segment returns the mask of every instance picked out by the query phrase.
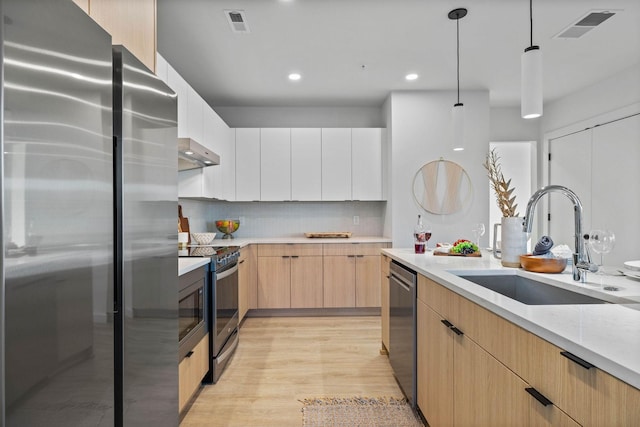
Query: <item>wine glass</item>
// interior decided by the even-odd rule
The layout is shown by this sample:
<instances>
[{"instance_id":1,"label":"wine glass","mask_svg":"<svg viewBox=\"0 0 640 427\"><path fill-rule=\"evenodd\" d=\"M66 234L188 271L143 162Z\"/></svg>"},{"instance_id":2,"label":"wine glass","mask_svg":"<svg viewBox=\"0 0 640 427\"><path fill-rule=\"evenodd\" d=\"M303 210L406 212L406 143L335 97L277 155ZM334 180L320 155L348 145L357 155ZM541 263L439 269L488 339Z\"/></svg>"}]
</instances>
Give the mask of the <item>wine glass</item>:
<instances>
[{"instance_id":1,"label":"wine glass","mask_svg":"<svg viewBox=\"0 0 640 427\"><path fill-rule=\"evenodd\" d=\"M610 253L613 248L615 244L615 235L612 231L599 229L595 229L590 231L589 236L589 243L592 249L595 253L600 255L600 260L598 273L605 274L604 267L603 268L604 260L604 254Z\"/></svg>"},{"instance_id":2,"label":"wine glass","mask_svg":"<svg viewBox=\"0 0 640 427\"><path fill-rule=\"evenodd\" d=\"M475 237L476 244L479 250L480 248L480 237L484 235L485 233L485 225L482 223L477 223L473 225L472 230L471 230Z\"/></svg>"},{"instance_id":3,"label":"wine glass","mask_svg":"<svg viewBox=\"0 0 640 427\"><path fill-rule=\"evenodd\" d=\"M429 224L425 224L424 226L425 236L425 250L428 250L428 242L430 239L432 234L432 230L430 225Z\"/></svg>"}]
</instances>

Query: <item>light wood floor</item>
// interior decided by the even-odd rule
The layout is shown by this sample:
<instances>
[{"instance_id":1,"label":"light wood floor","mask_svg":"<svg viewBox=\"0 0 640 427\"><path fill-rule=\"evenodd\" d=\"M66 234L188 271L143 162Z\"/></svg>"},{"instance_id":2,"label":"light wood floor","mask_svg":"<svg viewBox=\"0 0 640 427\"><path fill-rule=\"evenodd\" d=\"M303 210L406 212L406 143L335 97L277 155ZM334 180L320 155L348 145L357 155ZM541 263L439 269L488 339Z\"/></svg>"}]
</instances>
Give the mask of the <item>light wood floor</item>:
<instances>
[{"instance_id":1,"label":"light wood floor","mask_svg":"<svg viewBox=\"0 0 640 427\"><path fill-rule=\"evenodd\" d=\"M181 423L181 427L228 426L302 426L301 399L319 397L402 397L402 393L394 379L387 357L380 354L380 317L324 317L302 318L246 318L240 332L240 343L232 361L217 384L204 386L194 403Z\"/></svg>"}]
</instances>

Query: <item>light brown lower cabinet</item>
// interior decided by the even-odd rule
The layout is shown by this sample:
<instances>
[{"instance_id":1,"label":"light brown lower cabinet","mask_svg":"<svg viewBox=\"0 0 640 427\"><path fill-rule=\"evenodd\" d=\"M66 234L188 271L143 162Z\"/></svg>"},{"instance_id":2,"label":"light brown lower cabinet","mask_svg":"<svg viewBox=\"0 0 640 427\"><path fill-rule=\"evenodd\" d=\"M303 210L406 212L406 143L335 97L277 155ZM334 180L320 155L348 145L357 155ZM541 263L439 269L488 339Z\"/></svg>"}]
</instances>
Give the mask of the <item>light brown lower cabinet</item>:
<instances>
[{"instance_id":1,"label":"light brown lower cabinet","mask_svg":"<svg viewBox=\"0 0 640 427\"><path fill-rule=\"evenodd\" d=\"M255 245L249 245L240 249L240 256L238 262L238 279L239 293L238 297L239 315L239 321L242 321L248 310L257 308L257 257Z\"/></svg>"},{"instance_id":2,"label":"light brown lower cabinet","mask_svg":"<svg viewBox=\"0 0 640 427\"><path fill-rule=\"evenodd\" d=\"M258 246L258 259L257 308L275 309L290 308L318 308L323 306L322 296L323 274L322 266L323 262L322 253L322 244L270 244Z\"/></svg>"},{"instance_id":3,"label":"light brown lower cabinet","mask_svg":"<svg viewBox=\"0 0 640 427\"><path fill-rule=\"evenodd\" d=\"M338 244L323 244L324 264L324 307L380 307L381 303L380 250L388 245L381 243L342 243Z\"/></svg>"},{"instance_id":4,"label":"light brown lower cabinet","mask_svg":"<svg viewBox=\"0 0 640 427\"><path fill-rule=\"evenodd\" d=\"M382 342L383 350L389 351L389 313L390 315L389 306L389 267L391 259L385 255L381 255L381 278L380 276L381 283L381 318Z\"/></svg>"},{"instance_id":5,"label":"light brown lower cabinet","mask_svg":"<svg viewBox=\"0 0 640 427\"><path fill-rule=\"evenodd\" d=\"M418 389L417 404L431 427L446 426L551 426L572 427L580 425L567 414L561 404L545 393L525 370L518 374L503 359L525 359L523 365L538 357L527 344L533 338L541 340L531 334L525 338L500 333L511 328L497 325L492 315L503 322L510 323L504 320L427 278L419 274L417 314ZM482 346L482 342L504 351L493 354ZM553 382L553 376L546 371L538 374L548 376ZM485 325L493 325L495 329L484 331ZM509 342L519 343L523 346L512 346ZM508 356L512 349L516 354ZM469 304L479 308L475 311ZM467 323L471 318L474 323Z\"/></svg>"},{"instance_id":6,"label":"light brown lower cabinet","mask_svg":"<svg viewBox=\"0 0 640 427\"><path fill-rule=\"evenodd\" d=\"M192 351L194 352L189 356L184 358L179 364L179 411L182 412L188 402L200 386L202 380L209 368L208 357L208 345L209 335L207 334L201 340Z\"/></svg>"}]
</instances>

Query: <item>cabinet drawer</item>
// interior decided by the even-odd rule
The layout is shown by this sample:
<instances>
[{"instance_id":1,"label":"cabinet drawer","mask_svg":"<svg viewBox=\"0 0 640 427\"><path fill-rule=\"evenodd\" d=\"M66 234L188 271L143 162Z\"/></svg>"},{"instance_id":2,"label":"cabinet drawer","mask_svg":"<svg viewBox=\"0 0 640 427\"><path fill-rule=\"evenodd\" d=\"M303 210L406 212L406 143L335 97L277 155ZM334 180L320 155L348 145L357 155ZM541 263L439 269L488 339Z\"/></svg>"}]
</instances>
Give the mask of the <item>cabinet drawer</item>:
<instances>
[{"instance_id":1,"label":"cabinet drawer","mask_svg":"<svg viewBox=\"0 0 640 427\"><path fill-rule=\"evenodd\" d=\"M258 245L258 257L273 256L322 256L322 244L266 244L264 245Z\"/></svg>"},{"instance_id":2,"label":"cabinet drawer","mask_svg":"<svg viewBox=\"0 0 640 427\"><path fill-rule=\"evenodd\" d=\"M418 288L417 293L419 301L420 300L430 307L444 318L450 320L453 316L452 298L455 294L451 291L422 275L418 274Z\"/></svg>"},{"instance_id":3,"label":"cabinet drawer","mask_svg":"<svg viewBox=\"0 0 640 427\"><path fill-rule=\"evenodd\" d=\"M209 369L208 360L208 344L209 336L207 333L193 349L193 353L190 357L186 357L179 363L179 411L181 412L200 385L201 381Z\"/></svg>"},{"instance_id":4,"label":"cabinet drawer","mask_svg":"<svg viewBox=\"0 0 640 427\"><path fill-rule=\"evenodd\" d=\"M337 243L333 244L323 244L323 254L331 256L338 255L380 255L380 250L384 247L386 247L384 243Z\"/></svg>"},{"instance_id":5,"label":"cabinet drawer","mask_svg":"<svg viewBox=\"0 0 640 427\"><path fill-rule=\"evenodd\" d=\"M586 361L574 361L562 355L563 350L544 340L533 336L530 354L534 356L529 361L530 370L527 374L532 385L583 426L635 426L640 425L640 391L595 367L582 366Z\"/></svg>"}]
</instances>

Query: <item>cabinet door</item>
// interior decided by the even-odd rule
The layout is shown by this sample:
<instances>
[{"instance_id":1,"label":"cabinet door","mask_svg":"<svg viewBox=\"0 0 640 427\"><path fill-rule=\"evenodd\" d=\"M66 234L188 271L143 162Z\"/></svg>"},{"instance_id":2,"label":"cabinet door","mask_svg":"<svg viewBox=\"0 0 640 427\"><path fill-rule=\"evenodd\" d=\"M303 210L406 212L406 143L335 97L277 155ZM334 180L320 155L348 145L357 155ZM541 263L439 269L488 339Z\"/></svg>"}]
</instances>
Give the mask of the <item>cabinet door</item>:
<instances>
[{"instance_id":1,"label":"cabinet door","mask_svg":"<svg viewBox=\"0 0 640 427\"><path fill-rule=\"evenodd\" d=\"M202 145L204 140L203 133L203 118L204 108L206 104L199 94L190 86L188 86L187 95L187 119L188 133L190 137Z\"/></svg>"},{"instance_id":2,"label":"cabinet door","mask_svg":"<svg viewBox=\"0 0 640 427\"><path fill-rule=\"evenodd\" d=\"M389 269L390 259L387 255L382 255L381 264L381 315L382 343L386 350L389 351L389 309Z\"/></svg>"},{"instance_id":3,"label":"cabinet door","mask_svg":"<svg viewBox=\"0 0 640 427\"><path fill-rule=\"evenodd\" d=\"M236 201L256 201L260 200L260 129L254 128L237 128L235 131L235 141L236 169L235 173L236 185Z\"/></svg>"},{"instance_id":4,"label":"cabinet door","mask_svg":"<svg viewBox=\"0 0 640 427\"><path fill-rule=\"evenodd\" d=\"M380 307L381 288L380 275L380 255L356 255L356 272L355 276L356 284L356 307Z\"/></svg>"},{"instance_id":5,"label":"cabinet door","mask_svg":"<svg viewBox=\"0 0 640 427\"><path fill-rule=\"evenodd\" d=\"M323 308L323 260L321 256L291 256L291 308Z\"/></svg>"},{"instance_id":6,"label":"cabinet door","mask_svg":"<svg viewBox=\"0 0 640 427\"><path fill-rule=\"evenodd\" d=\"M112 45L123 45L154 73L155 71L156 37L156 0L138 0L134 1L124 0L90 0L89 9L90 16L112 36Z\"/></svg>"},{"instance_id":7,"label":"cabinet door","mask_svg":"<svg viewBox=\"0 0 640 427\"><path fill-rule=\"evenodd\" d=\"M240 250L240 258L238 262L238 300L239 322L241 322L245 315L248 310L248 264L246 259L247 257L246 253L245 248Z\"/></svg>"},{"instance_id":8,"label":"cabinet door","mask_svg":"<svg viewBox=\"0 0 640 427\"><path fill-rule=\"evenodd\" d=\"M317 201L321 200L322 194L322 175L321 166L322 162L321 141L321 129L317 128L295 128L291 130L291 199L303 201Z\"/></svg>"},{"instance_id":9,"label":"cabinet door","mask_svg":"<svg viewBox=\"0 0 640 427\"><path fill-rule=\"evenodd\" d=\"M453 426L454 409L453 390L453 340L452 333L445 325L441 323L442 317L421 301L417 301L417 404L430 426Z\"/></svg>"},{"instance_id":10,"label":"cabinet door","mask_svg":"<svg viewBox=\"0 0 640 427\"><path fill-rule=\"evenodd\" d=\"M348 256L324 256L323 277L323 283L324 307L355 307L355 267L356 259L353 254Z\"/></svg>"},{"instance_id":11,"label":"cabinet door","mask_svg":"<svg viewBox=\"0 0 640 427\"><path fill-rule=\"evenodd\" d=\"M258 257L258 308L290 308L290 269L291 261L290 257L283 256L281 257Z\"/></svg>"},{"instance_id":12,"label":"cabinet door","mask_svg":"<svg viewBox=\"0 0 640 427\"><path fill-rule=\"evenodd\" d=\"M454 347L453 351L454 367L453 375L454 381L454 393L453 400L455 405L454 418L454 424L458 426L526 426L529 422L530 395L524 390L530 386L470 339L464 336L454 335Z\"/></svg>"},{"instance_id":13,"label":"cabinet door","mask_svg":"<svg viewBox=\"0 0 640 427\"><path fill-rule=\"evenodd\" d=\"M258 267L257 262L257 245L250 245L242 249L246 252L246 258L247 284L247 297L248 309L253 309L258 308L257 293L257 279L258 281L257 271Z\"/></svg>"},{"instance_id":14,"label":"cabinet door","mask_svg":"<svg viewBox=\"0 0 640 427\"><path fill-rule=\"evenodd\" d=\"M265 201L286 201L291 200L291 156L290 129L278 128L260 129L260 200Z\"/></svg>"},{"instance_id":15,"label":"cabinet door","mask_svg":"<svg viewBox=\"0 0 640 427\"><path fill-rule=\"evenodd\" d=\"M351 144L352 154L352 200L382 200L382 149L381 128L354 128L352 131L352 140Z\"/></svg>"},{"instance_id":16,"label":"cabinet door","mask_svg":"<svg viewBox=\"0 0 640 427\"><path fill-rule=\"evenodd\" d=\"M322 200L336 201L352 199L351 183L351 129L335 128L324 128L322 131Z\"/></svg>"},{"instance_id":17,"label":"cabinet door","mask_svg":"<svg viewBox=\"0 0 640 427\"><path fill-rule=\"evenodd\" d=\"M180 138L189 137L188 130L188 122L187 118L188 106L188 89L189 85L187 83L177 71L169 64L167 64L167 85L177 94L177 102L178 106L177 111L177 136Z\"/></svg>"}]
</instances>

